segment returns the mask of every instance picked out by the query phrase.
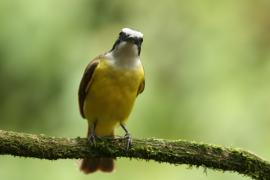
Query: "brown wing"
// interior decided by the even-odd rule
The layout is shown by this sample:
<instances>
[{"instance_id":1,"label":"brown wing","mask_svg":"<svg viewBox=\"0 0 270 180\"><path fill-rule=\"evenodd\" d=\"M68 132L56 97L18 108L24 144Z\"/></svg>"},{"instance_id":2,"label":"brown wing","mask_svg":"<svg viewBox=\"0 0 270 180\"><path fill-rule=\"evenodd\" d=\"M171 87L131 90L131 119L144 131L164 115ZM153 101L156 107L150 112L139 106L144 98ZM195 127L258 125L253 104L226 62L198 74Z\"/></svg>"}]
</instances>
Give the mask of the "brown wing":
<instances>
[{"instance_id":1,"label":"brown wing","mask_svg":"<svg viewBox=\"0 0 270 180\"><path fill-rule=\"evenodd\" d=\"M137 96L143 92L145 87L145 80L144 78L140 84L139 88L138 89Z\"/></svg>"},{"instance_id":2,"label":"brown wing","mask_svg":"<svg viewBox=\"0 0 270 180\"><path fill-rule=\"evenodd\" d=\"M97 67L100 61L98 60L100 59L94 59L94 60L90 62L86 68L80 83L79 89L78 93L79 103L80 112L82 117L85 118L84 112L83 111L84 101L87 94L87 91L90 86L91 80L92 80L92 76L96 67Z\"/></svg>"}]
</instances>

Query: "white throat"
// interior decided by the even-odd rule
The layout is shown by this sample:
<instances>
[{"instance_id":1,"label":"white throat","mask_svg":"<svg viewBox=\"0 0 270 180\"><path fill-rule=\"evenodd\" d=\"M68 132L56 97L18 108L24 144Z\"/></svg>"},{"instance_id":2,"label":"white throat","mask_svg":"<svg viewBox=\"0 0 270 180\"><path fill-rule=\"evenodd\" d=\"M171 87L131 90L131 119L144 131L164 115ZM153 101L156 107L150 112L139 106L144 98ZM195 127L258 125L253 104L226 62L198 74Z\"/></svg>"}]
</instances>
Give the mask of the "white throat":
<instances>
[{"instance_id":1,"label":"white throat","mask_svg":"<svg viewBox=\"0 0 270 180\"><path fill-rule=\"evenodd\" d=\"M117 46L115 48L112 52L113 53L115 57L120 57L121 59L121 57L125 58L134 57L138 57L138 49L136 44L135 46L135 44L123 41L124 42L122 42Z\"/></svg>"},{"instance_id":2,"label":"white throat","mask_svg":"<svg viewBox=\"0 0 270 180\"><path fill-rule=\"evenodd\" d=\"M140 58L138 54L138 50L137 46L131 43L123 42L121 42L113 51L109 52L105 55L113 66L121 68L128 68L132 69L137 67L141 65Z\"/></svg>"}]
</instances>

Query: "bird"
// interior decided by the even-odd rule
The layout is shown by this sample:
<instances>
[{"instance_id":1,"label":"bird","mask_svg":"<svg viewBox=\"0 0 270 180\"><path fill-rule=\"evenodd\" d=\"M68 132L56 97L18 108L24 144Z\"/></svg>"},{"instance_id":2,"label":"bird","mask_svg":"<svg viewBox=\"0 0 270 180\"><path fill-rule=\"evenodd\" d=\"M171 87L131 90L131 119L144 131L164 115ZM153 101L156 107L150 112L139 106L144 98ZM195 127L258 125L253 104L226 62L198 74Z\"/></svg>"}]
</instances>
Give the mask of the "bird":
<instances>
[{"instance_id":1,"label":"bird","mask_svg":"<svg viewBox=\"0 0 270 180\"><path fill-rule=\"evenodd\" d=\"M145 87L145 78L144 69L140 59L141 48L143 40L143 34L136 30L129 28L122 28L118 37L110 50L94 58L87 66L83 74L79 87L78 95L79 107L81 116L87 120L88 126L87 138L90 144L95 144L96 137L114 137L114 131L116 127L121 126L125 133L124 137L127 141L127 150L131 146L132 140L131 135L126 127L126 123L134 105L137 96L143 92ZM99 170L103 172L114 172L114 158L100 157L102 158L87 158L83 159L80 166L80 170L86 174L92 173Z\"/></svg>"}]
</instances>

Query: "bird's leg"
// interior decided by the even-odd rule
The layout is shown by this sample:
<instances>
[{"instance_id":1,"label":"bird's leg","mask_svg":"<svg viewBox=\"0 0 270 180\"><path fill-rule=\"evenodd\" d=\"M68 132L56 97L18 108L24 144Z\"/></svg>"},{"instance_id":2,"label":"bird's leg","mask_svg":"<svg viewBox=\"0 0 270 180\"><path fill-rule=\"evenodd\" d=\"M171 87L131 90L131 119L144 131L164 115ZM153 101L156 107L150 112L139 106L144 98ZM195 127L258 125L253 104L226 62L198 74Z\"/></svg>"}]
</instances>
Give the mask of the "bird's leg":
<instances>
[{"instance_id":1,"label":"bird's leg","mask_svg":"<svg viewBox=\"0 0 270 180\"><path fill-rule=\"evenodd\" d=\"M121 123L120 124L121 126L125 132L124 138L127 139L127 145L126 150L128 150L132 143L132 140L131 135L128 131L126 127Z\"/></svg>"},{"instance_id":2,"label":"bird's leg","mask_svg":"<svg viewBox=\"0 0 270 180\"><path fill-rule=\"evenodd\" d=\"M88 140L90 144L95 146L96 144L96 139L95 141L96 137L95 131L96 127L96 122L92 123L94 124L88 126Z\"/></svg>"}]
</instances>

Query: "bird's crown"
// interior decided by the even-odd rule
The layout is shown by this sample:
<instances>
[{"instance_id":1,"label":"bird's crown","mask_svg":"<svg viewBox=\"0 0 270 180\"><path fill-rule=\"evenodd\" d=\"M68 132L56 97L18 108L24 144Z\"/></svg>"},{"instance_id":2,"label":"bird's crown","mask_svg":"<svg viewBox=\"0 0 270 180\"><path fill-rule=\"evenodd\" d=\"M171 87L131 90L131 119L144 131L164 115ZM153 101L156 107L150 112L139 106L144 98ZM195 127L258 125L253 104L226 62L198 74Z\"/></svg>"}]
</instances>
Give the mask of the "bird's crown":
<instances>
[{"instance_id":1,"label":"bird's crown","mask_svg":"<svg viewBox=\"0 0 270 180\"><path fill-rule=\"evenodd\" d=\"M133 30L129 28L123 28L121 31L121 33L123 33L129 37L134 38L143 38L143 34L141 32L134 30Z\"/></svg>"}]
</instances>

